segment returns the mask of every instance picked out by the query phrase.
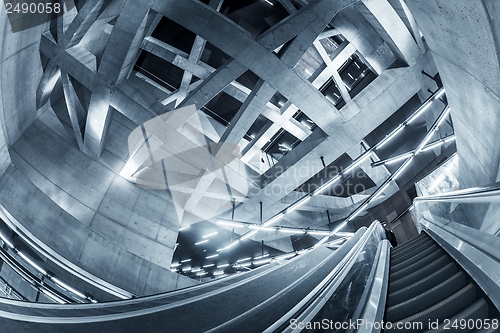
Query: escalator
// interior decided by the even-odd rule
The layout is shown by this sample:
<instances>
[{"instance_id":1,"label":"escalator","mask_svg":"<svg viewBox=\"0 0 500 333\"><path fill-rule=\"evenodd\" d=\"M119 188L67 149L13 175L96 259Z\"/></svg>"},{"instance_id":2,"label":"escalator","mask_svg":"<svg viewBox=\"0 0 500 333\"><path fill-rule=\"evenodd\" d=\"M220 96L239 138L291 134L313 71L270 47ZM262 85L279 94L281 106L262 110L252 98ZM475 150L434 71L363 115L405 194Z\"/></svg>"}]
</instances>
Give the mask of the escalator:
<instances>
[{"instance_id":1,"label":"escalator","mask_svg":"<svg viewBox=\"0 0 500 333\"><path fill-rule=\"evenodd\" d=\"M388 293L385 317L385 322L393 323L393 328L384 332L420 332L432 328L429 332L469 332L481 327L477 332L493 332L494 328L486 329L482 328L486 319L497 315L495 308L476 284L432 238L423 232L419 236L402 245L391 250Z\"/></svg>"}]
</instances>

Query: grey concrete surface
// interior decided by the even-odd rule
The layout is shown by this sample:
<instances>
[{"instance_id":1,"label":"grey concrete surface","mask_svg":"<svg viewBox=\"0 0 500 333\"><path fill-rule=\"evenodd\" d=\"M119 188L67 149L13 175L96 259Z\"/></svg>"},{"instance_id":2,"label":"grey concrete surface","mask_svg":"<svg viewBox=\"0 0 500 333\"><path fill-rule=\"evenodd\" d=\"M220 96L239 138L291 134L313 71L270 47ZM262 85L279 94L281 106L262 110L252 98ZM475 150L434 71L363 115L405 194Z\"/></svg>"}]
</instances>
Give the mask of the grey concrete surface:
<instances>
[{"instance_id":1,"label":"grey concrete surface","mask_svg":"<svg viewBox=\"0 0 500 333\"><path fill-rule=\"evenodd\" d=\"M264 218L268 218L291 202L296 188L322 168L320 156L329 164L346 152L350 151L416 93L423 95L429 85L420 72L432 68L435 59L450 101L460 159L460 175L463 188L499 180L498 117L500 84L498 4L492 0L462 2L407 0L408 8L400 1L325 0L304 2L305 8L295 11L292 1L282 0L291 15L256 38L217 11L221 3L212 0L210 7L194 0L100 1L89 0L80 9L55 22L51 32L46 32L50 24L12 34L4 9L0 9L0 125L0 176L10 167L11 172L0 179L2 204L43 242L48 244L76 264L103 278L140 295L183 286L192 283L168 271L179 226L172 200L167 192L146 191L118 176L129 159L126 143L128 136L138 125L178 106L195 104L199 109L222 91L245 103L229 129L213 125L207 137L216 142L221 138L239 143L260 113L274 124L246 147L244 159L251 160L281 127L304 141L259 178L255 167L253 174L264 190L277 186L285 190L278 195L256 194L236 209L236 214L243 220L257 220L259 202L264 202ZM347 103L340 111L317 90L332 76L338 84L341 80L335 72L355 52L380 76L351 100L345 89L341 89ZM141 49L155 54L184 70L181 90L170 91L137 76L132 68ZM197 34L196 41L189 55L148 35L158 22L158 12ZM292 225L310 216L317 226L323 221L318 216L331 205L339 209L335 216L344 216L352 206L327 198L318 197L306 206L309 215L298 214L286 222ZM232 57L219 68L213 68L199 61L205 40ZM319 47L318 36L342 33L346 39L332 59ZM249 69L259 76L261 84L252 91L234 81ZM290 118L300 109L321 128L312 133ZM316 72L306 77L297 64L305 57L310 61L320 61ZM280 111L267 104L276 90L289 101ZM59 67L62 75L59 94L51 92ZM417 24L424 34L430 51L422 55L425 45L420 38ZM276 247L289 248L291 243L276 238ZM276 54L272 51L290 41L287 50ZM193 74L202 80L193 84L189 82ZM331 19L335 29L323 30ZM401 61L396 68L389 68L397 59ZM237 169L229 177L241 177ZM352 204L362 199L360 194Z\"/></svg>"},{"instance_id":2,"label":"grey concrete surface","mask_svg":"<svg viewBox=\"0 0 500 333\"><path fill-rule=\"evenodd\" d=\"M500 159L500 151L498 147L500 136L499 126L500 90L499 39L500 28L498 20L500 9L496 1L456 1L452 2L437 0L430 1L408 0L407 3L425 37L436 63L446 90L457 137L457 149L459 157L460 179L462 188L488 184L498 180L498 171Z\"/></svg>"}]
</instances>

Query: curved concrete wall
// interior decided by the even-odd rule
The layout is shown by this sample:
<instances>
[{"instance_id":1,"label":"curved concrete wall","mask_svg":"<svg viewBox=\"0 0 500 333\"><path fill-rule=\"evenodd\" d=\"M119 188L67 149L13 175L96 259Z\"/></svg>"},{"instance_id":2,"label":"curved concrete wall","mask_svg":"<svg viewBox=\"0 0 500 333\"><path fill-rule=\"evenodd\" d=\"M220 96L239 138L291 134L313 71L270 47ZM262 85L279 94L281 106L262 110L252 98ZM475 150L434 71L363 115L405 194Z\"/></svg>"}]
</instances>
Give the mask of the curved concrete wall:
<instances>
[{"instance_id":1,"label":"curved concrete wall","mask_svg":"<svg viewBox=\"0 0 500 333\"><path fill-rule=\"evenodd\" d=\"M499 61L500 23L500 3L495 0L474 0L460 1L438 0L406 0L408 5L425 37L434 58L445 88L451 111L454 126L457 137L457 149L459 157L460 181L463 188L491 183L499 180L498 170L500 159L500 151L498 147L500 140L500 65Z\"/></svg>"},{"instance_id":2,"label":"curved concrete wall","mask_svg":"<svg viewBox=\"0 0 500 333\"><path fill-rule=\"evenodd\" d=\"M111 124L114 128L111 132L106 150L98 161L93 160L79 150L77 144L64 135L64 130L48 105L36 110L36 90L43 71L39 51L40 37L46 25L19 32L12 33L3 5L0 9L0 34L1 40L0 67L2 78L0 82L0 171L3 175L0 181L0 202L14 218L41 242L80 267L105 280L138 295L151 294L187 286L197 282L168 271L179 226L170 196L165 192L154 192L138 188L117 175L127 156L127 136L135 125L123 116L116 114Z\"/></svg>"}]
</instances>

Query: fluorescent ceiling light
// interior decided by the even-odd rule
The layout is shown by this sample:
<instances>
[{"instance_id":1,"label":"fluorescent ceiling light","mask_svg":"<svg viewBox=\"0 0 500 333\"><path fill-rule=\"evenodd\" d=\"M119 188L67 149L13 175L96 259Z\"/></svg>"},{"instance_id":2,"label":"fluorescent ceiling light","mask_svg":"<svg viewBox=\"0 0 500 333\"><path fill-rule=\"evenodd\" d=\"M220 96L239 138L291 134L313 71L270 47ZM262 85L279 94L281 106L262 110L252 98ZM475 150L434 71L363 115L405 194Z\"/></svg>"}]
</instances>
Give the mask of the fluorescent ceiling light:
<instances>
[{"instance_id":1,"label":"fluorescent ceiling light","mask_svg":"<svg viewBox=\"0 0 500 333\"><path fill-rule=\"evenodd\" d=\"M210 240L206 239L208 240L205 240L195 243L196 246L199 245L203 244L208 242Z\"/></svg>"},{"instance_id":2,"label":"fluorescent ceiling light","mask_svg":"<svg viewBox=\"0 0 500 333\"><path fill-rule=\"evenodd\" d=\"M280 228L282 229L278 229L278 231L286 233L297 234L301 234L306 232L303 230L286 229Z\"/></svg>"},{"instance_id":3,"label":"fluorescent ceiling light","mask_svg":"<svg viewBox=\"0 0 500 333\"><path fill-rule=\"evenodd\" d=\"M186 260L182 260L181 263L188 262L192 261L190 260L192 259L184 259Z\"/></svg>"},{"instance_id":4,"label":"fluorescent ceiling light","mask_svg":"<svg viewBox=\"0 0 500 333\"><path fill-rule=\"evenodd\" d=\"M440 119L436 125L436 128L438 128L444 121L447 117L451 110L450 106L449 108L448 106L447 108Z\"/></svg>"},{"instance_id":5,"label":"fluorescent ceiling light","mask_svg":"<svg viewBox=\"0 0 500 333\"><path fill-rule=\"evenodd\" d=\"M228 226L239 227L245 227L245 224L240 222L224 220L220 220L220 219L216 221L216 224Z\"/></svg>"},{"instance_id":6,"label":"fluorescent ceiling light","mask_svg":"<svg viewBox=\"0 0 500 333\"><path fill-rule=\"evenodd\" d=\"M421 150L423 152L431 150L436 148L439 147L445 143L444 139L443 141L440 141L432 144L426 147Z\"/></svg>"},{"instance_id":7,"label":"fluorescent ceiling light","mask_svg":"<svg viewBox=\"0 0 500 333\"><path fill-rule=\"evenodd\" d=\"M270 254L269 253L267 254L255 257L254 260L256 260L264 258L269 256Z\"/></svg>"},{"instance_id":8,"label":"fluorescent ceiling light","mask_svg":"<svg viewBox=\"0 0 500 333\"><path fill-rule=\"evenodd\" d=\"M259 230L254 230L252 231L251 231L241 237L241 240L244 240L251 237L257 233L258 231Z\"/></svg>"},{"instance_id":9,"label":"fluorescent ceiling light","mask_svg":"<svg viewBox=\"0 0 500 333\"><path fill-rule=\"evenodd\" d=\"M282 213L278 213L278 214L266 221L263 225L266 226L271 224L277 221L283 217L281 216L285 215Z\"/></svg>"},{"instance_id":10,"label":"fluorescent ceiling light","mask_svg":"<svg viewBox=\"0 0 500 333\"><path fill-rule=\"evenodd\" d=\"M282 255L274 258L276 260L283 260L291 258L295 256L297 254L293 252L291 253Z\"/></svg>"},{"instance_id":11,"label":"fluorescent ceiling light","mask_svg":"<svg viewBox=\"0 0 500 333\"><path fill-rule=\"evenodd\" d=\"M363 156L356 161L352 163L349 167L343 170L344 175L345 174L348 173L358 166L359 165L369 157L370 157L371 154L372 153L368 151L363 154L366 156Z\"/></svg>"},{"instance_id":12,"label":"fluorescent ceiling light","mask_svg":"<svg viewBox=\"0 0 500 333\"><path fill-rule=\"evenodd\" d=\"M8 241L6 237L1 233L0 232L0 237L4 243L8 245L9 247L14 248L14 245Z\"/></svg>"},{"instance_id":13,"label":"fluorescent ceiling light","mask_svg":"<svg viewBox=\"0 0 500 333\"><path fill-rule=\"evenodd\" d=\"M207 255L206 259L210 259L216 257L220 256L218 255L220 254L216 254L208 256Z\"/></svg>"},{"instance_id":14,"label":"fluorescent ceiling light","mask_svg":"<svg viewBox=\"0 0 500 333\"><path fill-rule=\"evenodd\" d=\"M43 289L41 291L50 298L60 304L65 304L67 303L58 297L47 291Z\"/></svg>"},{"instance_id":15,"label":"fluorescent ceiling light","mask_svg":"<svg viewBox=\"0 0 500 333\"><path fill-rule=\"evenodd\" d=\"M389 182L384 185L378 190L376 192L372 197L371 199L370 197L370 202L374 200L384 192L390 184L390 182Z\"/></svg>"},{"instance_id":16,"label":"fluorescent ceiling light","mask_svg":"<svg viewBox=\"0 0 500 333\"><path fill-rule=\"evenodd\" d=\"M85 299L86 297L85 295L80 292L79 292L61 281L54 277L52 277L52 280L65 289L80 297Z\"/></svg>"},{"instance_id":17,"label":"fluorescent ceiling light","mask_svg":"<svg viewBox=\"0 0 500 333\"><path fill-rule=\"evenodd\" d=\"M25 255L21 252L18 252L19 256L20 256L33 267L38 271L44 275L48 274L47 273L46 271L31 260Z\"/></svg>"},{"instance_id":18,"label":"fluorescent ceiling light","mask_svg":"<svg viewBox=\"0 0 500 333\"><path fill-rule=\"evenodd\" d=\"M392 164L410 157L414 154L410 152L407 153L403 154L394 158L391 158L385 161L384 164Z\"/></svg>"},{"instance_id":19,"label":"fluorescent ceiling light","mask_svg":"<svg viewBox=\"0 0 500 333\"><path fill-rule=\"evenodd\" d=\"M444 95L445 91L445 89L442 89L434 98L434 99L438 99L442 96Z\"/></svg>"},{"instance_id":20,"label":"fluorescent ceiling light","mask_svg":"<svg viewBox=\"0 0 500 333\"><path fill-rule=\"evenodd\" d=\"M348 221L351 221L352 220L360 214L367 206L366 202L365 204L362 205L357 209L356 210L349 218Z\"/></svg>"},{"instance_id":21,"label":"fluorescent ceiling light","mask_svg":"<svg viewBox=\"0 0 500 333\"><path fill-rule=\"evenodd\" d=\"M189 227L190 229L190 225L183 227L178 230L181 231L188 229Z\"/></svg>"},{"instance_id":22,"label":"fluorescent ceiling light","mask_svg":"<svg viewBox=\"0 0 500 333\"><path fill-rule=\"evenodd\" d=\"M377 145L376 149L380 149L393 139L396 136L405 128L405 125L399 125L399 127L391 134L384 139L383 138L382 142Z\"/></svg>"},{"instance_id":23,"label":"fluorescent ceiling light","mask_svg":"<svg viewBox=\"0 0 500 333\"><path fill-rule=\"evenodd\" d=\"M330 235L330 232L328 231L316 231L312 230L314 231L307 231L307 234L312 235Z\"/></svg>"},{"instance_id":24,"label":"fluorescent ceiling light","mask_svg":"<svg viewBox=\"0 0 500 333\"><path fill-rule=\"evenodd\" d=\"M211 267L215 265L216 264L206 264L208 265L204 265L201 267L206 268Z\"/></svg>"},{"instance_id":25,"label":"fluorescent ceiling light","mask_svg":"<svg viewBox=\"0 0 500 333\"><path fill-rule=\"evenodd\" d=\"M414 157L410 157L391 178L395 179L400 175L408 168L412 161Z\"/></svg>"},{"instance_id":26,"label":"fluorescent ceiling light","mask_svg":"<svg viewBox=\"0 0 500 333\"><path fill-rule=\"evenodd\" d=\"M415 120L423 113L431 107L432 101L429 101L426 105L422 106L420 110L413 115L407 122L407 124L410 124Z\"/></svg>"},{"instance_id":27,"label":"fluorescent ceiling light","mask_svg":"<svg viewBox=\"0 0 500 333\"><path fill-rule=\"evenodd\" d=\"M290 206L286 209L286 213L292 212L293 211L297 209L308 201L309 201L311 197L308 195L304 197L297 202Z\"/></svg>"},{"instance_id":28,"label":"fluorescent ceiling light","mask_svg":"<svg viewBox=\"0 0 500 333\"><path fill-rule=\"evenodd\" d=\"M254 265L259 265L266 264L272 261L270 260L272 259L265 259L261 260L255 261L254 262L253 261Z\"/></svg>"},{"instance_id":29,"label":"fluorescent ceiling light","mask_svg":"<svg viewBox=\"0 0 500 333\"><path fill-rule=\"evenodd\" d=\"M319 194L328 187L339 180L340 178L341 180L341 175L337 175L326 183L317 189L316 189L312 195L315 196Z\"/></svg>"},{"instance_id":30,"label":"fluorescent ceiling light","mask_svg":"<svg viewBox=\"0 0 500 333\"><path fill-rule=\"evenodd\" d=\"M207 238L215 235L218 234L218 231L214 232L213 232L209 234L202 236L202 238Z\"/></svg>"},{"instance_id":31,"label":"fluorescent ceiling light","mask_svg":"<svg viewBox=\"0 0 500 333\"><path fill-rule=\"evenodd\" d=\"M317 241L319 242L315 244L315 248L317 246L319 246L326 242L329 238L329 236L327 236L323 237L320 241Z\"/></svg>"},{"instance_id":32,"label":"fluorescent ceiling light","mask_svg":"<svg viewBox=\"0 0 500 333\"><path fill-rule=\"evenodd\" d=\"M250 257L246 257L248 258L245 258L237 260L237 264L238 263L250 260L253 258Z\"/></svg>"},{"instance_id":33,"label":"fluorescent ceiling light","mask_svg":"<svg viewBox=\"0 0 500 333\"><path fill-rule=\"evenodd\" d=\"M262 226L260 225L255 225L253 224L249 226L249 228L259 230L272 231L276 231L276 228Z\"/></svg>"}]
</instances>

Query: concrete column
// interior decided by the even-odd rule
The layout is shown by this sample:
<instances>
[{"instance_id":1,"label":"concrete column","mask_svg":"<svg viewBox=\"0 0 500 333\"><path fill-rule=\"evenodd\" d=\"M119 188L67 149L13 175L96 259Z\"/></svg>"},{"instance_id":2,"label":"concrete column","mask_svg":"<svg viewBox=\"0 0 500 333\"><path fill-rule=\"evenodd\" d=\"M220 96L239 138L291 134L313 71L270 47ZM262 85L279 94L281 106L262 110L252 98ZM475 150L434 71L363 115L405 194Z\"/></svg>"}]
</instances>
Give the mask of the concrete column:
<instances>
[{"instance_id":1,"label":"concrete column","mask_svg":"<svg viewBox=\"0 0 500 333\"><path fill-rule=\"evenodd\" d=\"M430 2L421 0L407 0L407 4L424 35L434 58L443 83L451 110L459 159L459 176L462 188L484 185L500 180L499 174L500 152L497 145L500 140L500 131L498 127L500 120L500 59L499 55L500 43L500 24L498 20L500 13L500 7L497 1L483 1L477 0L454 2L439 0Z\"/></svg>"},{"instance_id":2,"label":"concrete column","mask_svg":"<svg viewBox=\"0 0 500 333\"><path fill-rule=\"evenodd\" d=\"M117 84L127 76L136 59L136 55L139 50L139 46L143 39L146 27L147 17L149 10L148 4L136 1L128 0L128 4L124 6L120 15L111 34L110 39L104 51L97 75L104 81L98 83L92 88L93 94L89 107L87 124L85 132L84 147L84 152L95 159L99 159L105 144L105 140L111 117L109 105L115 84Z\"/></svg>"}]
</instances>

